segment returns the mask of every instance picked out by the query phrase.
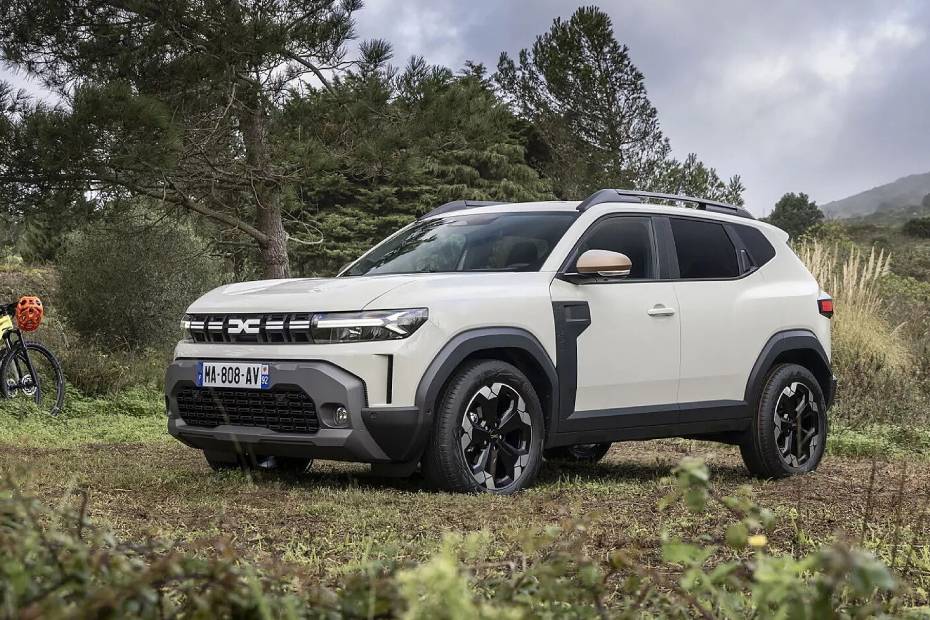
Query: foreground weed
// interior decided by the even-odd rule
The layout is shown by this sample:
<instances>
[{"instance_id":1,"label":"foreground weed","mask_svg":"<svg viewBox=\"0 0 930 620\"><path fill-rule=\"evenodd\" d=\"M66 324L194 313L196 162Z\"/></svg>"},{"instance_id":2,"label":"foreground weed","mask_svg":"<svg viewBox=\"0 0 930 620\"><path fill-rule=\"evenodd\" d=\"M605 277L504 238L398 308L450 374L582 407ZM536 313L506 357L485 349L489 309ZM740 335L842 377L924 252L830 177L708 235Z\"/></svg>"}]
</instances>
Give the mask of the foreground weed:
<instances>
[{"instance_id":1,"label":"foreground weed","mask_svg":"<svg viewBox=\"0 0 930 620\"><path fill-rule=\"evenodd\" d=\"M127 545L87 520L87 495L80 494L55 511L20 493L10 482L0 496L0 580L0 607L5 615L25 617L93 616L153 618L207 617L358 618L625 618L629 617L780 618L869 617L909 613L902 601L906 589L883 561L856 545L840 541L797 556L771 553L769 539L775 531L776 515L755 502L748 488L721 496L711 483L707 467L697 459L685 458L662 483L667 492L659 507L673 515L720 510L729 515L729 524L721 534L705 533L689 538L663 533L661 565L639 563L632 549L620 548L594 558L585 554L592 522L572 519L525 536L515 560L498 560L492 552L493 538L486 532L446 536L439 550L421 563L382 558L343 575L337 589L311 585L298 588L280 566L251 566L220 539L211 543L214 553L205 557L152 541L142 545ZM900 536L899 549L906 548L906 537ZM903 554L889 561L902 565ZM907 562L924 561L911 554Z\"/></svg>"}]
</instances>

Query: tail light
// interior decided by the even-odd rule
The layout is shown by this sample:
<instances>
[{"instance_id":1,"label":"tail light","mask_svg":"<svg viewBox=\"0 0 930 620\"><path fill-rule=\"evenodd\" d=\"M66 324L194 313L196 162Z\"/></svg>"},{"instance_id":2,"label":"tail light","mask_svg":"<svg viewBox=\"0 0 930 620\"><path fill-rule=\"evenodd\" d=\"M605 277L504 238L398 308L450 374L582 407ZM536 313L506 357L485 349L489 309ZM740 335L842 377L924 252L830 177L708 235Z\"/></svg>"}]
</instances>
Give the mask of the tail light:
<instances>
[{"instance_id":1,"label":"tail light","mask_svg":"<svg viewBox=\"0 0 930 620\"><path fill-rule=\"evenodd\" d=\"M819 313L828 318L832 318L834 311L834 303L832 297L823 292L817 301Z\"/></svg>"}]
</instances>

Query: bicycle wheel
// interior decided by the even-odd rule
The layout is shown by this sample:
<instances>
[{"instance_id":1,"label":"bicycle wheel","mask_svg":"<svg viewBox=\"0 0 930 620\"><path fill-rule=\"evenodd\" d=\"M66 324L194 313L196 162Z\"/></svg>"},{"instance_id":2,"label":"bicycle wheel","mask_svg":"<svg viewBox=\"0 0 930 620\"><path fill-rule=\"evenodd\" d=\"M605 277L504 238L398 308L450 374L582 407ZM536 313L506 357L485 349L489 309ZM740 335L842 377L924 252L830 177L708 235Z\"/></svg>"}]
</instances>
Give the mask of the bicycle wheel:
<instances>
[{"instance_id":1,"label":"bicycle wheel","mask_svg":"<svg viewBox=\"0 0 930 620\"><path fill-rule=\"evenodd\" d=\"M54 415L60 412L64 399L64 378L60 363L48 349L36 342L24 342L22 346L15 347L13 351L7 354L0 365L0 389L5 398L17 398L33 400L43 412Z\"/></svg>"}]
</instances>

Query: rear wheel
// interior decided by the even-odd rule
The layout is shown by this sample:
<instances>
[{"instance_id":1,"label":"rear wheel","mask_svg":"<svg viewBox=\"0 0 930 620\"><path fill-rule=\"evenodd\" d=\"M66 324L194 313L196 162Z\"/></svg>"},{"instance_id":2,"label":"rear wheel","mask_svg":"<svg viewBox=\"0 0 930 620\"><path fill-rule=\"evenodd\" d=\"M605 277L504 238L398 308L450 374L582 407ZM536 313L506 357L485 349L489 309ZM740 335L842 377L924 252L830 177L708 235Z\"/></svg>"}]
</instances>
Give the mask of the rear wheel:
<instances>
[{"instance_id":1,"label":"rear wheel","mask_svg":"<svg viewBox=\"0 0 930 620\"><path fill-rule=\"evenodd\" d=\"M740 446L744 462L751 473L757 476L768 478L779 478L813 471L818 465L824 453L827 435L827 421L825 400L818 381L806 368L793 364L783 364L774 368L767 377L750 430Z\"/></svg>"},{"instance_id":2,"label":"rear wheel","mask_svg":"<svg viewBox=\"0 0 930 620\"><path fill-rule=\"evenodd\" d=\"M437 406L434 430L422 462L424 475L433 486L452 491L510 494L518 491L533 483L541 463L544 426L541 406L533 386L522 372L510 364L495 359L467 363L455 373Z\"/></svg>"},{"instance_id":3,"label":"rear wheel","mask_svg":"<svg viewBox=\"0 0 930 620\"><path fill-rule=\"evenodd\" d=\"M48 349L36 342L24 342L24 348L17 347L12 354L7 354L0 365L0 389L5 398L29 400L35 403L41 411L55 416L60 412L64 399L64 379L62 370L58 361Z\"/></svg>"},{"instance_id":4,"label":"rear wheel","mask_svg":"<svg viewBox=\"0 0 930 620\"><path fill-rule=\"evenodd\" d=\"M608 452L612 444L610 443L593 443L591 444L582 444L553 448L546 450L544 454L547 460L575 462L581 462L594 463L600 461Z\"/></svg>"}]
</instances>

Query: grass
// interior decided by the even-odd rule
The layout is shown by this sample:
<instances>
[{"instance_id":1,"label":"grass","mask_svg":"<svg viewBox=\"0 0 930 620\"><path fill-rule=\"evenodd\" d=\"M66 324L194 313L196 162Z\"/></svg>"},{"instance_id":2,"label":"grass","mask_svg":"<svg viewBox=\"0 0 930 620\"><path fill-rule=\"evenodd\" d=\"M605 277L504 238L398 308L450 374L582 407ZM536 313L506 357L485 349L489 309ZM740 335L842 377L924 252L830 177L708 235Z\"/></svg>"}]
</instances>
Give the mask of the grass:
<instances>
[{"instance_id":1,"label":"grass","mask_svg":"<svg viewBox=\"0 0 930 620\"><path fill-rule=\"evenodd\" d=\"M67 394L65 411L61 415L53 417L36 413L34 408L16 401L0 402L0 444L29 448L68 447L97 444L121 444L141 442L152 443L166 442L171 439L166 432L166 421L161 393L140 389L132 389L110 398L86 398L72 391Z\"/></svg>"},{"instance_id":2,"label":"grass","mask_svg":"<svg viewBox=\"0 0 930 620\"><path fill-rule=\"evenodd\" d=\"M85 400L60 420L0 413L0 469L49 505L78 500L68 495L74 487L88 491L90 516L130 542L159 538L202 554L215 554L225 540L241 557L262 566L284 567L298 583L338 584L341 576L374 560L424 561L440 548L444 533L480 534L492 562L515 561L528 534L573 518L584 520L589 531L586 554L597 558L620 546L630 551L644 566L661 567L659 532L664 528L687 537L723 532L731 517L715 511L696 516L679 509L665 514L654 507L667 490L659 482L684 456L704 456L722 494L749 484L761 504L775 511L780 524L770 542L771 551L802 553L838 537L860 538L880 555L891 557L895 530L926 541L930 532L909 532L901 523L916 527L930 484L930 471L921 459L930 444L930 433L917 432L902 439L902 431L883 426L881 432L843 431L835 433L822 467L813 475L776 482L755 481L747 476L734 447L679 440L617 444L600 465L545 464L537 486L514 497L458 495L427 491L419 478L396 480L373 477L363 465L319 461L306 476L290 477L272 473L211 472L200 454L170 439L159 406L140 407L141 393L117 403ZM930 590L930 563L922 560L928 549L919 544L906 571L915 588ZM884 458L875 462L877 485L868 493L874 454ZM902 552L897 554L898 569L905 565ZM926 595L914 599L925 605Z\"/></svg>"}]
</instances>

